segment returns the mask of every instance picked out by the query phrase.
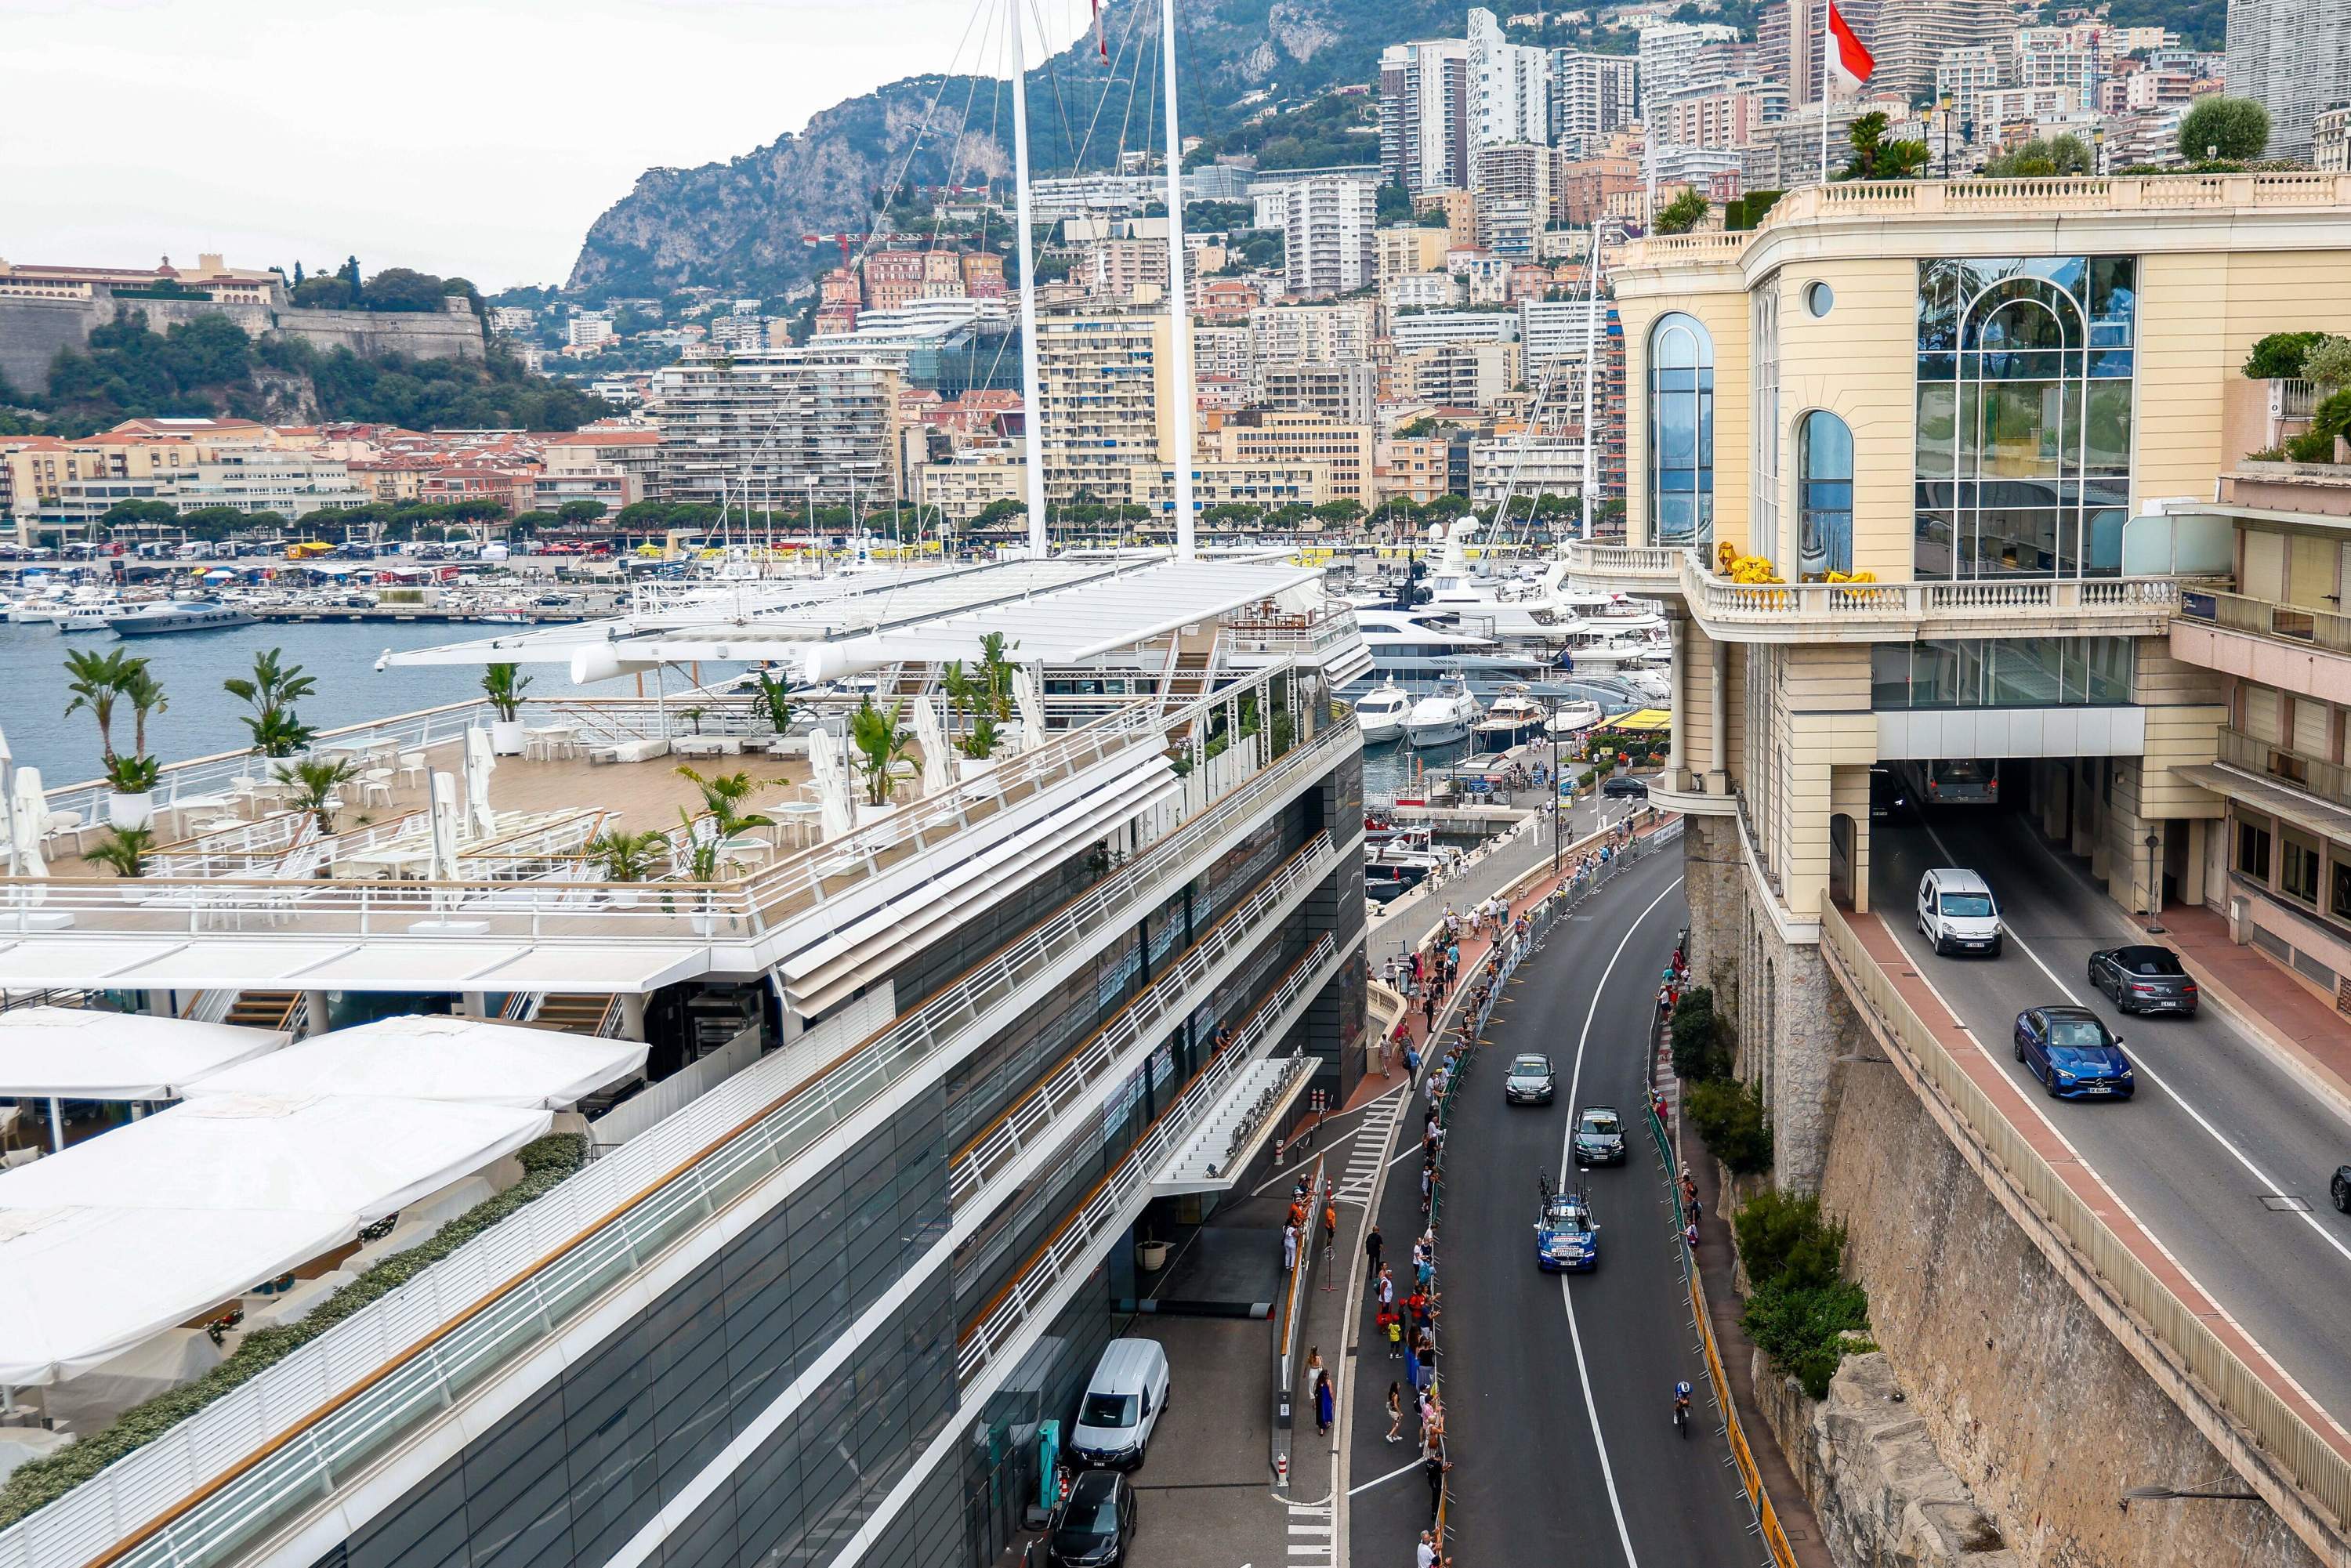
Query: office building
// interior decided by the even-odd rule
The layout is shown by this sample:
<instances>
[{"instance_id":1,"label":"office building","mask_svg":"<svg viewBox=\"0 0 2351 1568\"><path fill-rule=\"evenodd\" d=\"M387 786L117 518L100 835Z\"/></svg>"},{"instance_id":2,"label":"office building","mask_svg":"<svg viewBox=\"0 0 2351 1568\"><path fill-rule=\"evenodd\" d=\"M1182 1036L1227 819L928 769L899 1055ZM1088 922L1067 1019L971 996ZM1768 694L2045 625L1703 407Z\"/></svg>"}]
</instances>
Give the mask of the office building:
<instances>
[{"instance_id":1,"label":"office building","mask_svg":"<svg viewBox=\"0 0 2351 1568\"><path fill-rule=\"evenodd\" d=\"M1380 59L1380 139L1382 183L1400 183L1412 192L1468 187L1469 175L1469 47L1466 38L1422 41L1386 47Z\"/></svg>"},{"instance_id":2,"label":"office building","mask_svg":"<svg viewBox=\"0 0 2351 1568\"><path fill-rule=\"evenodd\" d=\"M2262 103L2271 115L2270 156L2302 159L2311 156L2315 121L2321 112L2351 103L2351 0L2232 0L2228 11L2226 75L2227 91Z\"/></svg>"}]
</instances>

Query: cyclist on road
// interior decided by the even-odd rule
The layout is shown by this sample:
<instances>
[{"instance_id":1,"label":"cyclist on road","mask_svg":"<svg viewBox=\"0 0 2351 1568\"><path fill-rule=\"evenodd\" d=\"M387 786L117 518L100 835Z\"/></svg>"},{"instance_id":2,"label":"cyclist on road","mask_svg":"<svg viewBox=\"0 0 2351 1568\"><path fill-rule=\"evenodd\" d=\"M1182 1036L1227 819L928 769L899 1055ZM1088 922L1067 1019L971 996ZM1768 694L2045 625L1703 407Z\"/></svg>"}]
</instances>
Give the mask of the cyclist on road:
<instances>
[{"instance_id":1,"label":"cyclist on road","mask_svg":"<svg viewBox=\"0 0 2351 1568\"><path fill-rule=\"evenodd\" d=\"M1686 1381L1679 1381L1675 1385L1673 1408L1673 1418L1677 1427L1687 1432L1691 1412L1691 1385Z\"/></svg>"}]
</instances>

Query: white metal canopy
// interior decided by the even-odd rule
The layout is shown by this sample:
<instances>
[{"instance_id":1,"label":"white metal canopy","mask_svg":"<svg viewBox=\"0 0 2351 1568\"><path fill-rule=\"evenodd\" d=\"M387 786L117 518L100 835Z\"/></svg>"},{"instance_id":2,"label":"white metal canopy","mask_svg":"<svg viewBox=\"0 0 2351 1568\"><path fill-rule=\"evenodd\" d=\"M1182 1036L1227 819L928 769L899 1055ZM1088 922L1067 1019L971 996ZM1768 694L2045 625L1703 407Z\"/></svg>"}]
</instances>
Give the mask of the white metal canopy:
<instances>
[{"instance_id":1,"label":"white metal canopy","mask_svg":"<svg viewBox=\"0 0 2351 1568\"><path fill-rule=\"evenodd\" d=\"M0 1012L0 1095L109 1101L163 1100L182 1097L194 1081L283 1047L290 1036L283 1032L180 1019L40 1006Z\"/></svg>"},{"instance_id":2,"label":"white metal canopy","mask_svg":"<svg viewBox=\"0 0 2351 1568\"><path fill-rule=\"evenodd\" d=\"M0 940L0 987L172 989L262 988L415 992L591 990L601 993L643 994L696 973L708 965L706 949L681 944L569 942L517 943L448 936L372 936L361 942L203 940L153 943L64 934Z\"/></svg>"},{"instance_id":3,"label":"white metal canopy","mask_svg":"<svg viewBox=\"0 0 2351 1568\"><path fill-rule=\"evenodd\" d=\"M590 1093L642 1073L648 1051L646 1044L466 1018L408 1015L318 1035L281 1051L225 1070L193 1086L189 1094L197 1099L222 1093L385 1096L567 1111Z\"/></svg>"},{"instance_id":4,"label":"white metal canopy","mask_svg":"<svg viewBox=\"0 0 2351 1568\"><path fill-rule=\"evenodd\" d=\"M0 1176L0 1207L190 1207L225 1212L297 1210L352 1216L350 1233L516 1151L548 1130L552 1113L510 1107L379 1097L225 1095L182 1103Z\"/></svg>"},{"instance_id":5,"label":"white metal canopy","mask_svg":"<svg viewBox=\"0 0 2351 1568\"><path fill-rule=\"evenodd\" d=\"M229 1212L165 1208L68 1207L0 1207L0 1384L26 1387L61 1381L101 1364L129 1348L328 1251L354 1233L351 1215L281 1210Z\"/></svg>"}]
</instances>

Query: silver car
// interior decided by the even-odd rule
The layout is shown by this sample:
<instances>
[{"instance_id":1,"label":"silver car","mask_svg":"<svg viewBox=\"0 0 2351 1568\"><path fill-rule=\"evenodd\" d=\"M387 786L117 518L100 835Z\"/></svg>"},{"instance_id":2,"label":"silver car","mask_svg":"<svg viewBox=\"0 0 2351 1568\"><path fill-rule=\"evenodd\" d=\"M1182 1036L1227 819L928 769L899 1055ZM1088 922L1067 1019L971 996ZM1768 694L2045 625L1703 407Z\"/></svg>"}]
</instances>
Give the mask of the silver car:
<instances>
[{"instance_id":1,"label":"silver car","mask_svg":"<svg viewBox=\"0 0 2351 1568\"><path fill-rule=\"evenodd\" d=\"M1525 1053L1512 1059L1504 1080L1506 1103L1547 1104L1552 1103L1554 1093L1554 1076L1551 1060L1540 1054Z\"/></svg>"}]
</instances>

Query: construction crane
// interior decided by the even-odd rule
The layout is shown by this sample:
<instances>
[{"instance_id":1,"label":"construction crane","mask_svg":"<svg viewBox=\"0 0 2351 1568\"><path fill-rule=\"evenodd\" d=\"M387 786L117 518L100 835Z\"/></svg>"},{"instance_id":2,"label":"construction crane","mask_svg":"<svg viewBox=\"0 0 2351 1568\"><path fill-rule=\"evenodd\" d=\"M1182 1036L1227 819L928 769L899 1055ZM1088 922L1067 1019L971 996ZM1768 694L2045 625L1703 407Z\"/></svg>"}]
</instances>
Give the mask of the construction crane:
<instances>
[{"instance_id":1,"label":"construction crane","mask_svg":"<svg viewBox=\"0 0 2351 1568\"><path fill-rule=\"evenodd\" d=\"M804 246L814 247L823 243L836 242L840 247L842 267L849 267L852 244L862 244L875 237L872 233L839 233L835 234L803 234L800 237Z\"/></svg>"}]
</instances>

